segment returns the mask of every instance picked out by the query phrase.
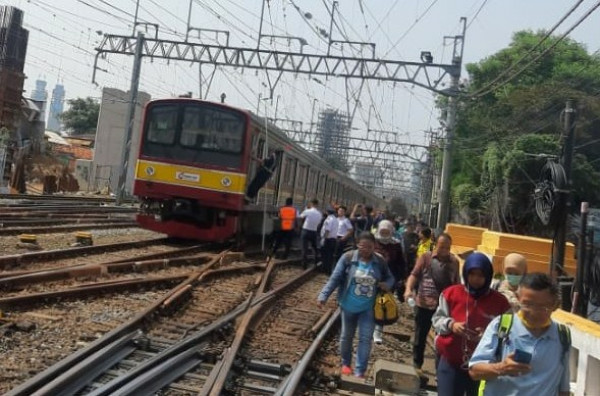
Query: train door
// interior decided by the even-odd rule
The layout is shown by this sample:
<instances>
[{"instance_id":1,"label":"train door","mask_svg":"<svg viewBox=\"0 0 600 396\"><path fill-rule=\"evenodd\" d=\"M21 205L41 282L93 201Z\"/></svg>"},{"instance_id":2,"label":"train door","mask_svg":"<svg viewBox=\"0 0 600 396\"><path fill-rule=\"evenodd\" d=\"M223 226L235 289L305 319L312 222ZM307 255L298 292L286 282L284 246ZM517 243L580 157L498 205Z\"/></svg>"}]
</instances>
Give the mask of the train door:
<instances>
[{"instance_id":1,"label":"train door","mask_svg":"<svg viewBox=\"0 0 600 396\"><path fill-rule=\"evenodd\" d=\"M272 178L273 183L272 185L273 191L272 204L277 206L282 187L282 183L283 167L284 161L283 159L284 155L283 151L276 150L279 154L277 158L278 163L275 172L275 178Z\"/></svg>"},{"instance_id":2,"label":"train door","mask_svg":"<svg viewBox=\"0 0 600 396\"><path fill-rule=\"evenodd\" d=\"M252 137L252 144L250 154L250 159L248 168L247 179L247 184L249 184L256 174L259 168L260 164L260 160L262 160L264 155L265 144L265 140L260 136L258 130L255 130Z\"/></svg>"}]
</instances>

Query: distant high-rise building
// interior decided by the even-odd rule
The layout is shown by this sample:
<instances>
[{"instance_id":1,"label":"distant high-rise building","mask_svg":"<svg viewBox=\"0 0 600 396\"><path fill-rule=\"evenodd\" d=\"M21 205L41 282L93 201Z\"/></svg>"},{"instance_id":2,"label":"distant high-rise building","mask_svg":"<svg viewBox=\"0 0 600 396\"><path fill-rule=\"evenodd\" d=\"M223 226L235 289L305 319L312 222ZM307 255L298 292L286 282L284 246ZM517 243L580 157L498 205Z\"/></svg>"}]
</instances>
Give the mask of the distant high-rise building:
<instances>
[{"instance_id":1,"label":"distant high-rise building","mask_svg":"<svg viewBox=\"0 0 600 396\"><path fill-rule=\"evenodd\" d=\"M348 152L350 140L350 122L348 116L341 111L330 109L320 112L317 127L317 151L320 156L336 169L344 172L348 170Z\"/></svg>"},{"instance_id":2,"label":"distant high-rise building","mask_svg":"<svg viewBox=\"0 0 600 396\"><path fill-rule=\"evenodd\" d=\"M32 91L31 98L36 101L42 103L41 112L39 119L45 121L46 117L46 112L48 93L46 89L47 84L46 81L38 79L36 82L36 88Z\"/></svg>"},{"instance_id":3,"label":"distant high-rise building","mask_svg":"<svg viewBox=\"0 0 600 396\"><path fill-rule=\"evenodd\" d=\"M49 109L49 114L47 126L48 130L56 132L60 132L61 128L61 123L59 117L63 111L64 103L65 91L63 85L57 83L54 88L52 92L52 96Z\"/></svg>"}]
</instances>

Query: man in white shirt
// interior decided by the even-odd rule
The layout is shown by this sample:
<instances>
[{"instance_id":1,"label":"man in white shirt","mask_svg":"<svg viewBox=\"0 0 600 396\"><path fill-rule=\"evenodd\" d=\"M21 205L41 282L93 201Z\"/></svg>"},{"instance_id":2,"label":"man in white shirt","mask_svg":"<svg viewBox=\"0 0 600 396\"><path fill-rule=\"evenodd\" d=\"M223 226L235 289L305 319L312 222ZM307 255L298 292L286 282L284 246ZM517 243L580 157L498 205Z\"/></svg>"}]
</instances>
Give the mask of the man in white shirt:
<instances>
[{"instance_id":1,"label":"man in white shirt","mask_svg":"<svg viewBox=\"0 0 600 396\"><path fill-rule=\"evenodd\" d=\"M331 207L327 209L328 215L321 229L322 249L322 256L323 272L330 275L334 264L334 257L337 239L338 221L335 210Z\"/></svg>"},{"instance_id":2,"label":"man in white shirt","mask_svg":"<svg viewBox=\"0 0 600 396\"><path fill-rule=\"evenodd\" d=\"M317 236L317 229L322 219L323 215L318 209L318 199L313 199L310 203L309 207L302 212L300 216L304 221L301 232L302 250L302 259L303 267L306 268L307 266L308 244L310 243L314 252L315 265L318 261Z\"/></svg>"},{"instance_id":3,"label":"man in white shirt","mask_svg":"<svg viewBox=\"0 0 600 396\"><path fill-rule=\"evenodd\" d=\"M337 242L335 260L337 262L344 252L346 246L353 233L353 227L350 220L345 215L347 209L343 206L338 207L338 219Z\"/></svg>"}]
</instances>

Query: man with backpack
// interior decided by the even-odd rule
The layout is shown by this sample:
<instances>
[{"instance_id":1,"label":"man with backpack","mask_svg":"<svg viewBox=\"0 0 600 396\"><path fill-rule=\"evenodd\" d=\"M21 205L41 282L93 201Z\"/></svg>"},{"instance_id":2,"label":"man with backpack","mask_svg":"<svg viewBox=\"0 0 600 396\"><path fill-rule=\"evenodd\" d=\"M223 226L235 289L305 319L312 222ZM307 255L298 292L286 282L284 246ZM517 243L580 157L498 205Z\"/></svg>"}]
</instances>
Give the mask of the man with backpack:
<instances>
[{"instance_id":1,"label":"man with backpack","mask_svg":"<svg viewBox=\"0 0 600 396\"><path fill-rule=\"evenodd\" d=\"M423 364L427 337L432 325L432 317L438 306L440 294L446 287L460 283L458 259L450 251L452 241L450 235L443 233L438 237L435 252L427 251L418 258L415 266L407 280L404 296L405 302L413 298L416 304L415 313L415 330L413 342L413 362L421 377L426 379L420 371Z\"/></svg>"},{"instance_id":2,"label":"man with backpack","mask_svg":"<svg viewBox=\"0 0 600 396\"><path fill-rule=\"evenodd\" d=\"M569 367L570 333L566 326L553 321L550 314L559 307L559 290L556 284L547 274L539 273L525 274L520 283L518 293L520 308L516 314L504 314L494 319L487 327L469 363L469 375L476 380L485 380L480 389L480 395L508 395L531 396L552 395L569 396L569 382L570 378Z\"/></svg>"}]
</instances>

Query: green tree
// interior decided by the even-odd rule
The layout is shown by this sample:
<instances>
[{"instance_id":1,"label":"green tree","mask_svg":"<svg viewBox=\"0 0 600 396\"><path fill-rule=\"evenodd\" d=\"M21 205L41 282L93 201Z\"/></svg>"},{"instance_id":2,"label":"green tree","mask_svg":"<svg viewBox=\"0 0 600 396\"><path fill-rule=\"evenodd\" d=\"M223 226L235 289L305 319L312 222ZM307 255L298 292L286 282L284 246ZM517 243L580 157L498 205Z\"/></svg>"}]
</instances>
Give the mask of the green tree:
<instances>
[{"instance_id":1,"label":"green tree","mask_svg":"<svg viewBox=\"0 0 600 396\"><path fill-rule=\"evenodd\" d=\"M97 125L99 114L99 103L90 97L84 98L79 98L68 100L69 109L61 114L60 117L69 133L72 135L78 135L95 132Z\"/></svg>"},{"instance_id":2,"label":"green tree","mask_svg":"<svg viewBox=\"0 0 600 396\"><path fill-rule=\"evenodd\" d=\"M463 99L459 104L456 133L452 186L453 212L457 214L471 213L484 214L484 225L494 229L525 233L543 233L543 228L534 212L534 189L541 169L547 158L559 158L564 137L561 113L567 99L574 99L577 105L576 149L573 165L573 201L587 200L594 206L600 205L598 184L600 179L600 141L596 132L600 129L600 57L596 54L589 54L582 45L569 39L563 40L544 56L508 82L503 83L507 77L515 75L523 65L556 42L557 37L551 37L532 53L528 53L546 33L523 31L515 34L510 46L477 63L467 65L468 78ZM525 60L509 71L490 87L491 83L520 59Z\"/></svg>"}]
</instances>

